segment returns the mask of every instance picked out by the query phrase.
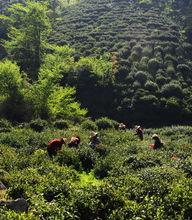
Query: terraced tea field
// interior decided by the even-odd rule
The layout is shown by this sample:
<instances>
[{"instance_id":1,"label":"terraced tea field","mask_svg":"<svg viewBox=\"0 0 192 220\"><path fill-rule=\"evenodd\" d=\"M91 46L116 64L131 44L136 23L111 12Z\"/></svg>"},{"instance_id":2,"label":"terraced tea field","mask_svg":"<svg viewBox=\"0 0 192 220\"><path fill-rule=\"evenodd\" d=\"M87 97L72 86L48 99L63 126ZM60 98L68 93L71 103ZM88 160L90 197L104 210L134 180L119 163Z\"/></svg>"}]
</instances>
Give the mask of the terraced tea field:
<instances>
[{"instance_id":1,"label":"terraced tea field","mask_svg":"<svg viewBox=\"0 0 192 220\"><path fill-rule=\"evenodd\" d=\"M169 41L173 42L175 45L179 45L181 40L181 35L179 31L180 28L165 12L158 8L152 8L148 9L141 6L133 1L114 1L82 0L76 5L65 9L62 13L61 20L55 24L55 34L51 37L51 41L61 45L67 43L86 55L97 54L104 52L115 52L131 41L135 41L143 46L153 46L161 45L165 46L169 44Z\"/></svg>"}]
</instances>

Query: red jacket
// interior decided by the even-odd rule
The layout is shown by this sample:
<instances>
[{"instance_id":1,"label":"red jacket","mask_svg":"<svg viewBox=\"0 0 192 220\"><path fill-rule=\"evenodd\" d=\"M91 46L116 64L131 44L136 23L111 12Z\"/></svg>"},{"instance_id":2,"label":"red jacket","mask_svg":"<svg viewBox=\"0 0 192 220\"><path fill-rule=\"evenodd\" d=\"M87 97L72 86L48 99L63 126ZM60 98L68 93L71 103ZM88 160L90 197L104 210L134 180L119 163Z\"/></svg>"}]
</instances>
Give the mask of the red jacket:
<instances>
[{"instance_id":1,"label":"red jacket","mask_svg":"<svg viewBox=\"0 0 192 220\"><path fill-rule=\"evenodd\" d=\"M60 150L64 142L63 139L59 138L60 139L55 139L51 140L48 144L48 149L54 150L55 151Z\"/></svg>"}]
</instances>

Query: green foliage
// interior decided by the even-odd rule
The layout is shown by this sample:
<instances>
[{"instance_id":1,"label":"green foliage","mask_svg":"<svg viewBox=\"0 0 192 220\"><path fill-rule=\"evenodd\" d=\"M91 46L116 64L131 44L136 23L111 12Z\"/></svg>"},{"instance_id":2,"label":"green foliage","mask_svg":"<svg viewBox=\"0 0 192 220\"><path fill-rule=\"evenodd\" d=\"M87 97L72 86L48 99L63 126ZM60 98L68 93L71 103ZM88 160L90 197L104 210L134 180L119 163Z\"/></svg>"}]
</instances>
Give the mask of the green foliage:
<instances>
[{"instance_id":1,"label":"green foliage","mask_svg":"<svg viewBox=\"0 0 192 220\"><path fill-rule=\"evenodd\" d=\"M182 219L190 218L191 212L191 203L192 199L191 192L191 155L192 151L191 140L192 128L188 126L172 126L159 129L146 129L143 142L136 138L133 131L120 132L116 130L104 130L100 132L102 144L107 150L107 154L101 155L96 150L88 146L89 139L87 132L79 127L67 129L63 131L47 129L40 134L30 129L12 128L11 132L1 133L0 142L0 152L2 155L0 162L0 179L7 187L6 197L3 199L15 199L22 196L29 202L29 209L28 213L16 213L1 206L0 213L5 219L39 219L39 215L47 219L94 219L98 218L113 219L146 218L151 219L155 217L157 219L173 219L178 217ZM73 149L66 146L59 152L55 158L51 159L47 156L46 148L41 144L46 143L54 137L58 137L62 136L69 137L74 134L74 128L81 136L82 141L78 149ZM157 133L165 143L165 147L158 150L152 150L148 146L151 142L151 135ZM13 149L11 146L16 146L16 142L20 148ZM7 140L7 145L2 144L5 140ZM30 146L33 150L29 150Z\"/></svg>"},{"instance_id":2,"label":"green foliage","mask_svg":"<svg viewBox=\"0 0 192 220\"><path fill-rule=\"evenodd\" d=\"M77 62L76 66L77 70L79 69L86 68L91 69L91 71L99 77L101 77L108 76L109 78L113 76L110 76L110 75L112 71L112 63L108 61L103 57L102 59L102 57L98 59L94 57L83 57Z\"/></svg>"},{"instance_id":3,"label":"green foliage","mask_svg":"<svg viewBox=\"0 0 192 220\"><path fill-rule=\"evenodd\" d=\"M21 75L19 67L14 63L8 60L0 62L0 93L1 97L12 96L13 96L21 90L22 86L22 75Z\"/></svg>"},{"instance_id":4,"label":"green foliage","mask_svg":"<svg viewBox=\"0 0 192 220\"><path fill-rule=\"evenodd\" d=\"M192 74L191 75L191 70L189 66L185 64L180 64L177 66L177 70L182 73L183 77L186 78L191 78Z\"/></svg>"},{"instance_id":5,"label":"green foliage","mask_svg":"<svg viewBox=\"0 0 192 220\"><path fill-rule=\"evenodd\" d=\"M25 76L21 74L20 69L16 64L8 60L7 60L0 62L0 88L1 86L0 93L0 114L1 116L13 121L20 121L27 120L31 117L30 114L31 112L30 107L31 107L29 102L28 101L25 96L26 93L28 88L28 84Z\"/></svg>"},{"instance_id":6,"label":"green foliage","mask_svg":"<svg viewBox=\"0 0 192 220\"><path fill-rule=\"evenodd\" d=\"M162 95L165 95L163 96L168 97L173 96L178 97L178 98L183 96L182 87L181 89L180 85L172 83L168 84L167 84L162 87L161 91Z\"/></svg>"},{"instance_id":7,"label":"green foliage","mask_svg":"<svg viewBox=\"0 0 192 220\"><path fill-rule=\"evenodd\" d=\"M160 64L158 60L156 59L150 59L148 63L148 69L149 73L154 74L156 73L160 66Z\"/></svg>"},{"instance_id":8,"label":"green foliage","mask_svg":"<svg viewBox=\"0 0 192 220\"><path fill-rule=\"evenodd\" d=\"M140 71L136 73L135 78L135 79L143 85L144 83L145 85L145 81L146 82L148 77L146 73L141 71Z\"/></svg>"},{"instance_id":9,"label":"green foliage","mask_svg":"<svg viewBox=\"0 0 192 220\"><path fill-rule=\"evenodd\" d=\"M158 91L158 85L155 83L151 81L147 81L145 84L146 89L153 93L154 92Z\"/></svg>"},{"instance_id":10,"label":"green foliage","mask_svg":"<svg viewBox=\"0 0 192 220\"><path fill-rule=\"evenodd\" d=\"M75 149L69 148L64 148L60 154L58 155L56 159L59 164L62 165L66 165L72 167L77 170L81 170L82 165L81 164L79 156L77 154Z\"/></svg>"},{"instance_id":11,"label":"green foliage","mask_svg":"<svg viewBox=\"0 0 192 220\"><path fill-rule=\"evenodd\" d=\"M85 109L80 109L80 104L74 100L75 90L74 88L63 88L59 87L61 88L55 88L55 90L49 97L47 105L49 110L49 115L53 118L66 117L71 118L76 117L85 116L87 112Z\"/></svg>"},{"instance_id":12,"label":"green foliage","mask_svg":"<svg viewBox=\"0 0 192 220\"><path fill-rule=\"evenodd\" d=\"M47 121L40 119L34 119L36 120L32 120L30 123L30 128L34 130L35 131L40 132L44 130L48 124Z\"/></svg>"},{"instance_id":13,"label":"green foliage","mask_svg":"<svg viewBox=\"0 0 192 220\"><path fill-rule=\"evenodd\" d=\"M82 147L79 151L79 153L78 151L79 156L82 166L83 170L87 172L90 172L93 168L98 158L98 155L92 148L88 147Z\"/></svg>"},{"instance_id":14,"label":"green foliage","mask_svg":"<svg viewBox=\"0 0 192 220\"><path fill-rule=\"evenodd\" d=\"M0 119L0 132L4 132L9 131L11 130L12 126L11 122L5 119Z\"/></svg>"},{"instance_id":15,"label":"green foliage","mask_svg":"<svg viewBox=\"0 0 192 220\"><path fill-rule=\"evenodd\" d=\"M50 48L54 51L54 55L48 54L45 59L45 63L41 67L39 75L39 78L37 82L33 84L31 90L28 95L30 99L34 106L34 111L37 116L45 117L58 118L68 118L79 117L83 116L88 112L84 109L80 109L80 104L76 101L74 97L75 93L75 88L67 87L63 88L59 83L62 77L61 71L66 71L74 64L70 55L74 51L68 47L63 47L53 46ZM64 61L66 63L64 66Z\"/></svg>"},{"instance_id":16,"label":"green foliage","mask_svg":"<svg viewBox=\"0 0 192 220\"><path fill-rule=\"evenodd\" d=\"M71 126L70 125L69 121L65 120L56 120L54 123L54 127L58 129L67 129Z\"/></svg>"},{"instance_id":17,"label":"green foliage","mask_svg":"<svg viewBox=\"0 0 192 220\"><path fill-rule=\"evenodd\" d=\"M49 33L50 24L47 15L48 11L46 6L38 2L32 1L27 1L25 5L19 3L17 4L13 4L9 9L9 14L11 22L9 29L9 40L5 41L5 46L10 57L20 65L22 70L26 71L30 74L29 76L33 79L37 79L37 72L42 62L43 56L44 51L47 38L47 34Z\"/></svg>"},{"instance_id":18,"label":"green foliage","mask_svg":"<svg viewBox=\"0 0 192 220\"><path fill-rule=\"evenodd\" d=\"M109 172L112 168L112 166L109 160L102 160L98 163L97 163L94 169L94 174L97 178L102 179L108 176L109 174Z\"/></svg>"},{"instance_id":19,"label":"green foliage","mask_svg":"<svg viewBox=\"0 0 192 220\"><path fill-rule=\"evenodd\" d=\"M171 65L169 65L166 70L167 73L170 74L174 74L175 72L175 70L173 66Z\"/></svg>"},{"instance_id":20,"label":"green foliage","mask_svg":"<svg viewBox=\"0 0 192 220\"><path fill-rule=\"evenodd\" d=\"M98 119L94 122L96 122L96 126L97 125L99 130L106 129L111 129L116 127L118 123L117 122L110 119L106 117L105 117Z\"/></svg>"},{"instance_id":21,"label":"green foliage","mask_svg":"<svg viewBox=\"0 0 192 220\"><path fill-rule=\"evenodd\" d=\"M174 97L170 97L172 98L167 99L166 104L166 108L168 109L176 112L176 110L179 111L180 105L180 103L178 99Z\"/></svg>"},{"instance_id":22,"label":"green foliage","mask_svg":"<svg viewBox=\"0 0 192 220\"><path fill-rule=\"evenodd\" d=\"M1 107L2 117L17 121L30 120L37 117L54 120L62 118L71 119L77 122L81 122L87 109L91 118L98 118L107 116L119 121L128 121L131 125L142 120L149 124L154 123L173 123L174 119L170 115L178 114L178 109L168 108L172 96L178 100L174 103L180 104L180 113L177 117L177 123L185 123L191 119L191 102L189 98L192 92L190 88L192 82L191 71L191 63L192 53L190 41L191 37L190 18L191 2L187 1L176 0L172 1L157 0L127 1L113 1L103 0L101 5L91 1L80 1L43 0L39 1L29 1L25 4L2 3L2 8L0 38L5 39L9 57L15 60L22 70L35 81L31 84L27 83L27 79L21 80L25 87L17 96L5 100L1 97L2 103ZM170 84L179 84L175 82L180 82L177 90L164 88ZM4 48L0 46L0 57L5 57ZM53 30L50 32L49 18L50 18ZM160 111L160 121L157 117L156 111ZM146 117L146 112L150 112L150 117ZM10 39L6 37L7 32ZM156 97L159 101L154 101ZM38 35L36 30L40 31ZM81 102L82 110L79 104ZM148 98L151 94L153 97ZM10 5L9 9L5 10Z\"/></svg>"},{"instance_id":23,"label":"green foliage","mask_svg":"<svg viewBox=\"0 0 192 220\"><path fill-rule=\"evenodd\" d=\"M98 129L98 128L95 122L90 120L86 120L81 123L81 127L86 130L90 130L94 131Z\"/></svg>"}]
</instances>

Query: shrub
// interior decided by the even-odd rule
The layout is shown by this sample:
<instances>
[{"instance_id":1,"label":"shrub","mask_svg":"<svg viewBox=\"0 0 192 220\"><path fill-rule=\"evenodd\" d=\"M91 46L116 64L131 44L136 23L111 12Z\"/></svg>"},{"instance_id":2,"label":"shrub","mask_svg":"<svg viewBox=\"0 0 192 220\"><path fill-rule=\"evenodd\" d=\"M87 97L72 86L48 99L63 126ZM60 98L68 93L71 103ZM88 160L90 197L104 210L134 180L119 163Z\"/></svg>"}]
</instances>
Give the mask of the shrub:
<instances>
[{"instance_id":1,"label":"shrub","mask_svg":"<svg viewBox=\"0 0 192 220\"><path fill-rule=\"evenodd\" d=\"M152 49L148 47L144 47L142 52L143 56L147 57L151 57L152 55Z\"/></svg>"},{"instance_id":2,"label":"shrub","mask_svg":"<svg viewBox=\"0 0 192 220\"><path fill-rule=\"evenodd\" d=\"M23 186L19 185L17 185L15 186L10 188L8 193L11 198L15 199L23 197L25 197L25 188L24 190Z\"/></svg>"},{"instance_id":3,"label":"shrub","mask_svg":"<svg viewBox=\"0 0 192 220\"><path fill-rule=\"evenodd\" d=\"M179 86L181 85L170 83L168 84L166 84L162 87L161 92L163 96L168 97L174 96L177 97L181 97L183 96L183 92L181 87Z\"/></svg>"},{"instance_id":4,"label":"shrub","mask_svg":"<svg viewBox=\"0 0 192 220\"><path fill-rule=\"evenodd\" d=\"M127 59L130 54L131 48L127 47L128 48L122 48L119 53L121 55L119 56L125 59Z\"/></svg>"},{"instance_id":5,"label":"shrub","mask_svg":"<svg viewBox=\"0 0 192 220\"><path fill-rule=\"evenodd\" d=\"M108 176L109 175L109 171L111 170L113 165L110 163L112 162L106 159L104 160L105 159L98 161L99 162L95 165L94 170L94 174L97 178L102 179Z\"/></svg>"},{"instance_id":6,"label":"shrub","mask_svg":"<svg viewBox=\"0 0 192 220\"><path fill-rule=\"evenodd\" d=\"M54 122L54 127L60 129L68 129L70 125L69 126L69 121L65 120L58 120Z\"/></svg>"},{"instance_id":7,"label":"shrub","mask_svg":"<svg viewBox=\"0 0 192 220\"><path fill-rule=\"evenodd\" d=\"M135 51L138 55L140 57L142 52L142 48L141 45L135 45L132 49L132 51Z\"/></svg>"},{"instance_id":8,"label":"shrub","mask_svg":"<svg viewBox=\"0 0 192 220\"><path fill-rule=\"evenodd\" d=\"M135 76L136 80L142 84L142 85L147 81L148 75L144 72L142 71L138 71Z\"/></svg>"},{"instance_id":9,"label":"shrub","mask_svg":"<svg viewBox=\"0 0 192 220\"><path fill-rule=\"evenodd\" d=\"M145 87L148 91L152 92L156 92L158 89L158 85L155 83L151 81L147 81L145 85Z\"/></svg>"},{"instance_id":10,"label":"shrub","mask_svg":"<svg viewBox=\"0 0 192 220\"><path fill-rule=\"evenodd\" d=\"M173 110L174 112L182 110L181 109L180 103L178 99L174 97L170 97L172 98L168 98L166 102L166 108L169 110Z\"/></svg>"},{"instance_id":11,"label":"shrub","mask_svg":"<svg viewBox=\"0 0 192 220\"><path fill-rule=\"evenodd\" d=\"M93 130L93 131L98 129L98 128L95 122L90 120L85 120L87 121L82 122L81 127L86 130Z\"/></svg>"},{"instance_id":12,"label":"shrub","mask_svg":"<svg viewBox=\"0 0 192 220\"><path fill-rule=\"evenodd\" d=\"M76 149L65 148L60 152L59 153L56 159L59 163L60 165L64 165L71 166L77 170L80 170L81 168L81 164L80 159L76 151Z\"/></svg>"},{"instance_id":13,"label":"shrub","mask_svg":"<svg viewBox=\"0 0 192 220\"><path fill-rule=\"evenodd\" d=\"M137 42L135 41L137 40L131 40L130 43L129 43L131 48L135 46Z\"/></svg>"},{"instance_id":14,"label":"shrub","mask_svg":"<svg viewBox=\"0 0 192 220\"><path fill-rule=\"evenodd\" d=\"M7 121L9 120L4 119L0 119L0 132L3 132L10 131L10 130L12 126L11 122Z\"/></svg>"},{"instance_id":15,"label":"shrub","mask_svg":"<svg viewBox=\"0 0 192 220\"><path fill-rule=\"evenodd\" d=\"M182 74L184 78L188 78L192 76L192 72L189 66L185 64L180 64L177 66L177 70L182 73Z\"/></svg>"},{"instance_id":16,"label":"shrub","mask_svg":"<svg viewBox=\"0 0 192 220\"><path fill-rule=\"evenodd\" d=\"M0 169L0 183L1 185L1 181L4 185L8 185L9 180L10 176L9 173L2 169Z\"/></svg>"},{"instance_id":17,"label":"shrub","mask_svg":"<svg viewBox=\"0 0 192 220\"><path fill-rule=\"evenodd\" d=\"M80 160L82 164L82 168L87 172L89 172L93 167L95 163L98 156L96 152L90 147L84 147L80 149L78 153L79 155Z\"/></svg>"},{"instance_id":18,"label":"shrub","mask_svg":"<svg viewBox=\"0 0 192 220\"><path fill-rule=\"evenodd\" d=\"M172 75L175 73L175 67L174 69L173 65L168 65L167 69L166 70L167 74Z\"/></svg>"},{"instance_id":19,"label":"shrub","mask_svg":"<svg viewBox=\"0 0 192 220\"><path fill-rule=\"evenodd\" d=\"M165 63L170 63L174 65L174 67L178 64L177 59L173 56L169 54L166 54L165 58L163 59L165 59Z\"/></svg>"},{"instance_id":20,"label":"shrub","mask_svg":"<svg viewBox=\"0 0 192 220\"><path fill-rule=\"evenodd\" d=\"M165 205L164 210L165 208L165 212L170 218L171 219L177 219L175 218L184 219L190 219L191 217L191 213L192 209L191 208L192 196L191 191L192 183L191 179L180 179L180 180L174 183L170 188L170 192L165 198Z\"/></svg>"},{"instance_id":21,"label":"shrub","mask_svg":"<svg viewBox=\"0 0 192 220\"><path fill-rule=\"evenodd\" d=\"M159 86L164 86L162 85L166 84L167 80L166 78L162 76L158 76L156 79L156 81Z\"/></svg>"},{"instance_id":22,"label":"shrub","mask_svg":"<svg viewBox=\"0 0 192 220\"><path fill-rule=\"evenodd\" d=\"M139 101L138 102L141 106L150 107L157 107L159 102L157 97L153 95L148 95L141 97Z\"/></svg>"},{"instance_id":23,"label":"shrub","mask_svg":"<svg viewBox=\"0 0 192 220\"><path fill-rule=\"evenodd\" d=\"M141 83L137 81L135 81L132 85L132 87L136 90L141 88Z\"/></svg>"},{"instance_id":24,"label":"shrub","mask_svg":"<svg viewBox=\"0 0 192 220\"><path fill-rule=\"evenodd\" d=\"M44 130L47 126L48 124L46 120L38 119L34 119L36 120L32 120L30 123L30 128L34 130L35 131L40 132Z\"/></svg>"},{"instance_id":25,"label":"shrub","mask_svg":"<svg viewBox=\"0 0 192 220\"><path fill-rule=\"evenodd\" d=\"M141 58L139 65L139 69L145 71L147 71L147 66L149 58L145 56Z\"/></svg>"},{"instance_id":26,"label":"shrub","mask_svg":"<svg viewBox=\"0 0 192 220\"><path fill-rule=\"evenodd\" d=\"M104 129L109 129L114 128L119 124L117 122L106 117L102 117L104 118L101 118L97 120L96 121L96 125L97 125L99 130Z\"/></svg>"},{"instance_id":27,"label":"shrub","mask_svg":"<svg viewBox=\"0 0 192 220\"><path fill-rule=\"evenodd\" d=\"M64 183L57 183L57 185L48 185L44 190L43 197L44 197L46 201L50 202L58 197L59 194L59 196L64 195L66 197L68 196L69 192L69 188L68 186L63 184Z\"/></svg>"},{"instance_id":28,"label":"shrub","mask_svg":"<svg viewBox=\"0 0 192 220\"><path fill-rule=\"evenodd\" d=\"M150 59L148 63L148 69L149 73L153 74L156 73L160 66L160 64L158 60L156 59Z\"/></svg>"},{"instance_id":29,"label":"shrub","mask_svg":"<svg viewBox=\"0 0 192 220\"><path fill-rule=\"evenodd\" d=\"M135 51L133 52L132 52L130 56L130 60L133 62L139 61L140 57Z\"/></svg>"}]
</instances>

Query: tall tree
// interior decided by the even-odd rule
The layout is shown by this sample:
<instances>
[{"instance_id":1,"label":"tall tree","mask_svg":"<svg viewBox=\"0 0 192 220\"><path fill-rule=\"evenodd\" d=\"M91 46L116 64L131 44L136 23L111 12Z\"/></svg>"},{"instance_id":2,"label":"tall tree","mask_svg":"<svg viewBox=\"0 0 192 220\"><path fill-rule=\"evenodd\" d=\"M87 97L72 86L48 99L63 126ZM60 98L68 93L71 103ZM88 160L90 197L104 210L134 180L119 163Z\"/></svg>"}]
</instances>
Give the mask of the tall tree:
<instances>
[{"instance_id":1,"label":"tall tree","mask_svg":"<svg viewBox=\"0 0 192 220\"><path fill-rule=\"evenodd\" d=\"M50 29L50 24L49 19L47 15L48 14L48 10L45 4L37 2L30 0L23 4L13 4L9 9L10 16L10 20L9 35L8 33L9 40L5 41L5 44L4 44L10 58L17 62L17 63L25 72L29 74L29 76L32 80L36 80L38 71L42 62L47 39Z\"/></svg>"}]
</instances>

